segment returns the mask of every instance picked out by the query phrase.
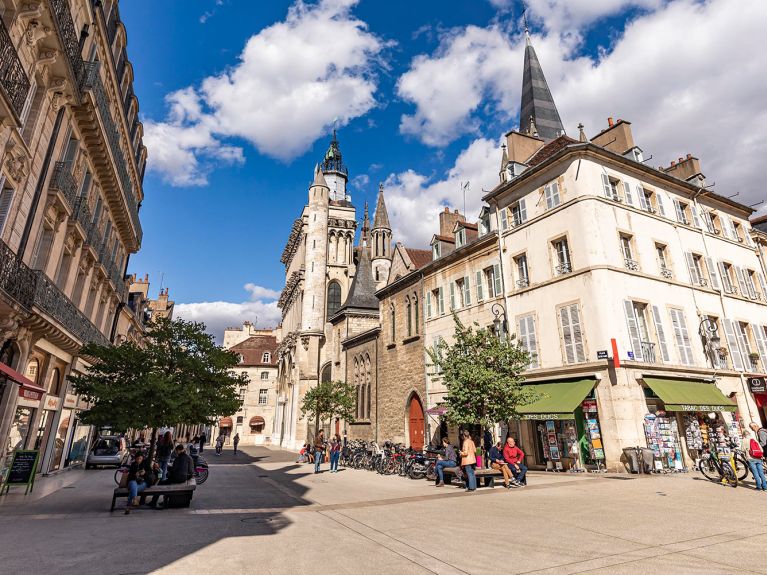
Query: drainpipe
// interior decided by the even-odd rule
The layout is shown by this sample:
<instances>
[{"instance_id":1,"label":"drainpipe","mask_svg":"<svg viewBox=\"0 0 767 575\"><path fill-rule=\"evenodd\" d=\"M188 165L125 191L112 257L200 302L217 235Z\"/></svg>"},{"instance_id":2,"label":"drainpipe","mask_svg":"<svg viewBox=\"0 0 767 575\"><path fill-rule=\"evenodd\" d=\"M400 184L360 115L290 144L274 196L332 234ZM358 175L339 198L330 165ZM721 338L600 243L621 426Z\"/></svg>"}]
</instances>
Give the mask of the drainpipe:
<instances>
[{"instance_id":1,"label":"drainpipe","mask_svg":"<svg viewBox=\"0 0 767 575\"><path fill-rule=\"evenodd\" d=\"M43 162L41 172L35 190L30 209L17 253L23 262L25 252L42 193L56 142L60 130L65 108L63 105L58 112Z\"/></svg>"}]
</instances>

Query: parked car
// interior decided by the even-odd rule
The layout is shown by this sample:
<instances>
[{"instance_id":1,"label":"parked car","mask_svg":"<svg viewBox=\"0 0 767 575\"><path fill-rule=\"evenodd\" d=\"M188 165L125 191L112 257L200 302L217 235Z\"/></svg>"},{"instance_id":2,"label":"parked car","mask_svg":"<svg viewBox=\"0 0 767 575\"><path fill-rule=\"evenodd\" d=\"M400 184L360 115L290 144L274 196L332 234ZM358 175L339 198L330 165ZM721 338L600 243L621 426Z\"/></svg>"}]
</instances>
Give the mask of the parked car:
<instances>
[{"instance_id":1,"label":"parked car","mask_svg":"<svg viewBox=\"0 0 767 575\"><path fill-rule=\"evenodd\" d=\"M122 437L116 436L103 436L98 438L88 454L85 466L88 469L98 466L114 466L119 467L123 459L128 453L126 441Z\"/></svg>"}]
</instances>

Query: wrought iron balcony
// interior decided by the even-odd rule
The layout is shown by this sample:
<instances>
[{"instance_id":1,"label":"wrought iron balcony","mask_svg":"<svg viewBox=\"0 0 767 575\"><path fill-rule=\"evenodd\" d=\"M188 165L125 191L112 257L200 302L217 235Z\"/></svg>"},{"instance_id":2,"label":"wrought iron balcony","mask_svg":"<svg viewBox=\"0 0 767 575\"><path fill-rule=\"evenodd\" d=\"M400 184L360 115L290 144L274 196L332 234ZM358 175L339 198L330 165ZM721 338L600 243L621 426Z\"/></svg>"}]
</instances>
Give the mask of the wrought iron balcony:
<instances>
[{"instance_id":1,"label":"wrought iron balcony","mask_svg":"<svg viewBox=\"0 0 767 575\"><path fill-rule=\"evenodd\" d=\"M20 118L30 89L30 82L25 72L16 50L4 23L0 20L0 83L16 115Z\"/></svg>"},{"instance_id":2,"label":"wrought iron balcony","mask_svg":"<svg viewBox=\"0 0 767 575\"><path fill-rule=\"evenodd\" d=\"M570 263L568 262L558 264L555 269L557 275L563 275L568 274L572 272L572 267Z\"/></svg>"},{"instance_id":3,"label":"wrought iron balcony","mask_svg":"<svg viewBox=\"0 0 767 575\"><path fill-rule=\"evenodd\" d=\"M660 271L661 271L662 278L663 277L667 279L671 279L673 278L673 274L671 270L664 266L662 266Z\"/></svg>"},{"instance_id":4,"label":"wrought iron balcony","mask_svg":"<svg viewBox=\"0 0 767 575\"><path fill-rule=\"evenodd\" d=\"M51 180L50 187L59 191L67 202L69 208L74 210L76 203L77 185L71 172L72 166L71 162L56 162Z\"/></svg>"},{"instance_id":5,"label":"wrought iron balcony","mask_svg":"<svg viewBox=\"0 0 767 575\"><path fill-rule=\"evenodd\" d=\"M72 218L83 228L87 236L87 234L92 225L92 216L87 204L87 198L83 197L77 197Z\"/></svg>"},{"instance_id":6,"label":"wrought iron balcony","mask_svg":"<svg viewBox=\"0 0 767 575\"><path fill-rule=\"evenodd\" d=\"M635 271L639 269L638 263L637 261L630 258L624 258L625 267L630 270Z\"/></svg>"},{"instance_id":7,"label":"wrought iron balcony","mask_svg":"<svg viewBox=\"0 0 767 575\"><path fill-rule=\"evenodd\" d=\"M641 361L652 364L656 363L655 347L655 343L644 341L640 342L642 353L642 357Z\"/></svg>"},{"instance_id":8,"label":"wrought iron balcony","mask_svg":"<svg viewBox=\"0 0 767 575\"><path fill-rule=\"evenodd\" d=\"M69 6L69 0L50 0L52 17L61 43L71 69L74 82L73 89L79 101L81 95L80 84L84 72L79 39L71 14Z\"/></svg>"},{"instance_id":9,"label":"wrought iron balcony","mask_svg":"<svg viewBox=\"0 0 767 575\"><path fill-rule=\"evenodd\" d=\"M529 286L529 282L528 278L523 278L516 281L516 283L517 287L521 289Z\"/></svg>"},{"instance_id":10,"label":"wrought iron balcony","mask_svg":"<svg viewBox=\"0 0 767 575\"><path fill-rule=\"evenodd\" d=\"M58 322L68 331L83 343L96 343L102 345L109 345L109 341L83 313L77 307L69 298L65 296L53 282L41 271L35 271L36 281L34 292L34 304Z\"/></svg>"},{"instance_id":11,"label":"wrought iron balcony","mask_svg":"<svg viewBox=\"0 0 767 575\"><path fill-rule=\"evenodd\" d=\"M35 275L7 245L0 240L0 289L25 308L31 309L33 303L35 290Z\"/></svg>"}]
</instances>

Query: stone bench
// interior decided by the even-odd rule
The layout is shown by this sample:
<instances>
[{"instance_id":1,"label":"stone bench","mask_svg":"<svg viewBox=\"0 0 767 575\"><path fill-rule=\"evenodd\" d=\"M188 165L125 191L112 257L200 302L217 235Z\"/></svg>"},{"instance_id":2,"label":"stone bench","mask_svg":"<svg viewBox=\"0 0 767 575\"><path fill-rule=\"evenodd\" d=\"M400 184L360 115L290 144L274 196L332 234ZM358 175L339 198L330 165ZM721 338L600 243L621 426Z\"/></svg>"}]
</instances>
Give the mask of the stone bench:
<instances>
[{"instance_id":1,"label":"stone bench","mask_svg":"<svg viewBox=\"0 0 767 575\"><path fill-rule=\"evenodd\" d=\"M148 496L161 495L172 496L175 502L180 500L183 507L190 507L193 494L196 488L196 482L195 478L191 478L184 483L180 483L163 485L157 484L147 488L138 495L142 501ZM123 497L127 498L130 490L126 487L118 487L114 489L110 511L114 511L117 499Z\"/></svg>"},{"instance_id":2,"label":"stone bench","mask_svg":"<svg viewBox=\"0 0 767 575\"><path fill-rule=\"evenodd\" d=\"M500 470L490 469L482 469L476 468L475 473L478 487L487 487L494 488L495 478L503 475ZM452 479L457 476L460 467L456 466L457 467L447 467L443 469L446 484L451 483ZM435 483L439 483L439 477L437 477ZM466 472L461 471L464 477Z\"/></svg>"}]
</instances>

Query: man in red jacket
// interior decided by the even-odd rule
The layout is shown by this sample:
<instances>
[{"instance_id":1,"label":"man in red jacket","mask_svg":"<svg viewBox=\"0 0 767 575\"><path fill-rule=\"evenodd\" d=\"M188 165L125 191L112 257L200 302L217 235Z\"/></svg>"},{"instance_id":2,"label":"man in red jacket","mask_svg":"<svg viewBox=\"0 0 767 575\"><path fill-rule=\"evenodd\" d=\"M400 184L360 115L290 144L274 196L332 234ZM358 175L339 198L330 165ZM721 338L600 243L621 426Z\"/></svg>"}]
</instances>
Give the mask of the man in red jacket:
<instances>
[{"instance_id":1,"label":"man in red jacket","mask_svg":"<svg viewBox=\"0 0 767 575\"><path fill-rule=\"evenodd\" d=\"M503 451L503 456L511 471L515 479L522 485L526 485L526 476L527 468L523 463L525 455L523 451L518 447L517 447L514 439L512 436L508 436Z\"/></svg>"}]
</instances>

